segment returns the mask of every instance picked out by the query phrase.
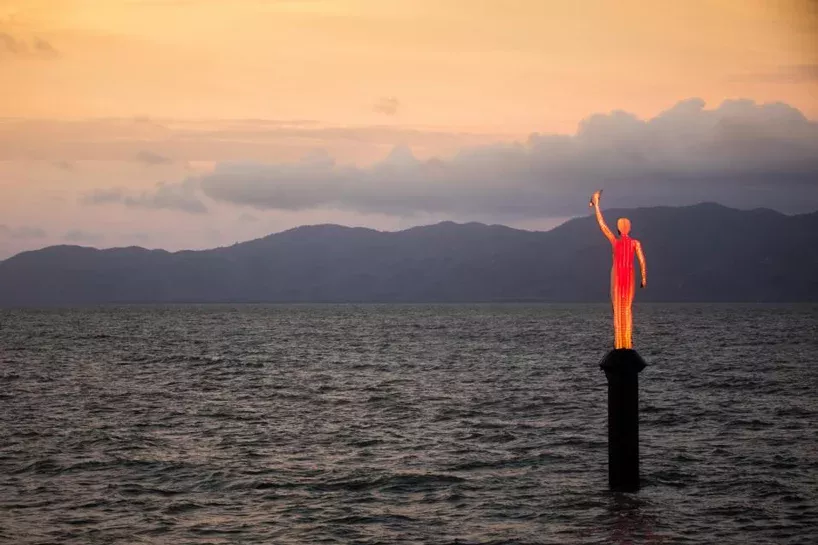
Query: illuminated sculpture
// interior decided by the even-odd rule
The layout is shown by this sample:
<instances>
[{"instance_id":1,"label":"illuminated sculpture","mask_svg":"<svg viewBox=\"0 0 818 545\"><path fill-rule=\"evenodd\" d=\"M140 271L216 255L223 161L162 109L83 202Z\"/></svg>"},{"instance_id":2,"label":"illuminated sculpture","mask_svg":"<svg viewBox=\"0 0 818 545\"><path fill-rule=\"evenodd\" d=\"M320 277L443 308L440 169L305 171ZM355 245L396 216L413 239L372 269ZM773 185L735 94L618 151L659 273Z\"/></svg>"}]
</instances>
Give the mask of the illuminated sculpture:
<instances>
[{"instance_id":1,"label":"illuminated sculpture","mask_svg":"<svg viewBox=\"0 0 818 545\"><path fill-rule=\"evenodd\" d=\"M589 205L595 209L596 218L600 228L612 245L613 255L613 263L611 271L611 299L614 317L614 349L632 349L632 304L635 288L635 279L633 261L635 254L639 261L641 276L641 288L646 287L646 267L645 258L639 241L634 239L629 236L631 225L627 218L618 218L617 227L620 237L616 238L606 224L599 207L602 190L594 192Z\"/></svg>"}]
</instances>

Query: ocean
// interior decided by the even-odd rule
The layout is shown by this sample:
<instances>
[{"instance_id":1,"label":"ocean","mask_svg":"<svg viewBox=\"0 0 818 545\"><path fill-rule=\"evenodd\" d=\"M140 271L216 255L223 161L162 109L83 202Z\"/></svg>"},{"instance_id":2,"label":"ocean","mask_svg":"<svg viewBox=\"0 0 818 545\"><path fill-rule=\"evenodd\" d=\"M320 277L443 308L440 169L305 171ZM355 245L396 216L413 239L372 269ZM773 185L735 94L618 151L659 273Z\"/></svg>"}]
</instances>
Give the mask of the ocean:
<instances>
[{"instance_id":1,"label":"ocean","mask_svg":"<svg viewBox=\"0 0 818 545\"><path fill-rule=\"evenodd\" d=\"M818 543L818 305L641 304L636 302L634 344L649 366L640 375L641 491L628 495L607 490L607 385L598 363L612 346L609 305L235 305L132 306L41 310L0 310L0 542L17 544L204 543L317 544L321 543L514 544L530 543L805 544Z\"/></svg>"}]
</instances>

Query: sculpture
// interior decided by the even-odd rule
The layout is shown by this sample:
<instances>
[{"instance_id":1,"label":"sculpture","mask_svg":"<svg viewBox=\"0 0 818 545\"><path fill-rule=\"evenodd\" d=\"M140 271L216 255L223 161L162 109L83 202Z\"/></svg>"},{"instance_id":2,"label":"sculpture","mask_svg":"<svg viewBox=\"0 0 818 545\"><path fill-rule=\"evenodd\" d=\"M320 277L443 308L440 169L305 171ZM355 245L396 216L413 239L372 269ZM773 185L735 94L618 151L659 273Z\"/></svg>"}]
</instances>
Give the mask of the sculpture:
<instances>
[{"instance_id":1,"label":"sculpture","mask_svg":"<svg viewBox=\"0 0 818 545\"><path fill-rule=\"evenodd\" d=\"M635 279L633 261L634 253L639 260L641 277L641 288L646 287L646 263L640 242L630 237L631 222L626 218L618 218L617 223L619 238L615 237L606 224L599 207L602 189L594 193L589 204L595 211L597 221L602 232L611 243L613 252L613 262L611 272L611 299L614 317L614 349L632 349L632 304L635 288Z\"/></svg>"}]
</instances>

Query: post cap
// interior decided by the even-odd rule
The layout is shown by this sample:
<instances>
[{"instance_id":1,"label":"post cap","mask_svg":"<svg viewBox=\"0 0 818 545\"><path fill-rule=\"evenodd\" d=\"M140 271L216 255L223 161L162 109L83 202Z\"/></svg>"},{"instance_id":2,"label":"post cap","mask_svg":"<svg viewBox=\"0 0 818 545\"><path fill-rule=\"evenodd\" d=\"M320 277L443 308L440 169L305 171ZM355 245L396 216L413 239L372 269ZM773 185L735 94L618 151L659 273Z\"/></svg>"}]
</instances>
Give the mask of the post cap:
<instances>
[{"instance_id":1,"label":"post cap","mask_svg":"<svg viewBox=\"0 0 818 545\"><path fill-rule=\"evenodd\" d=\"M628 373L638 373L644 369L647 365L640 355L633 349L613 349L605 356L600 363L600 368L607 372Z\"/></svg>"}]
</instances>

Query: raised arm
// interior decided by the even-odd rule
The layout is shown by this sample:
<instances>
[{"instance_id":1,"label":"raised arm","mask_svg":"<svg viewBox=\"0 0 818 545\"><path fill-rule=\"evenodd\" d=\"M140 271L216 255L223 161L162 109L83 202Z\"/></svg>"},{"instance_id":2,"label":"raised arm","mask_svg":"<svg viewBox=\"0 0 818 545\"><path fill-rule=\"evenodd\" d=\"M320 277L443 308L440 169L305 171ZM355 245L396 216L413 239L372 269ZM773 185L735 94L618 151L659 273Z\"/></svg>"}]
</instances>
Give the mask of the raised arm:
<instances>
[{"instance_id":1,"label":"raised arm","mask_svg":"<svg viewBox=\"0 0 818 545\"><path fill-rule=\"evenodd\" d=\"M639 262L641 275L641 287L646 287L647 279L646 274L646 262L642 247L639 241L634 240L634 246L637 257Z\"/></svg>"},{"instance_id":2,"label":"raised arm","mask_svg":"<svg viewBox=\"0 0 818 545\"><path fill-rule=\"evenodd\" d=\"M602 189L594 193L589 204L590 206L594 207L597 221L600 228L607 239L613 244L615 241L615 236L606 224L602 215L599 205Z\"/></svg>"}]
</instances>

